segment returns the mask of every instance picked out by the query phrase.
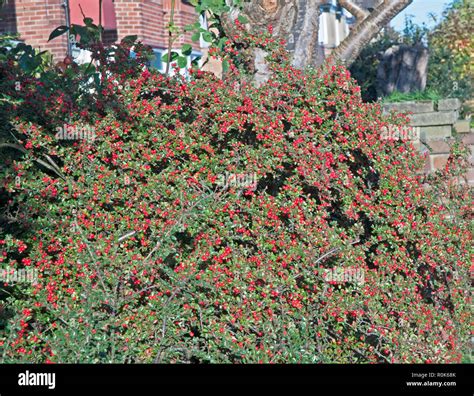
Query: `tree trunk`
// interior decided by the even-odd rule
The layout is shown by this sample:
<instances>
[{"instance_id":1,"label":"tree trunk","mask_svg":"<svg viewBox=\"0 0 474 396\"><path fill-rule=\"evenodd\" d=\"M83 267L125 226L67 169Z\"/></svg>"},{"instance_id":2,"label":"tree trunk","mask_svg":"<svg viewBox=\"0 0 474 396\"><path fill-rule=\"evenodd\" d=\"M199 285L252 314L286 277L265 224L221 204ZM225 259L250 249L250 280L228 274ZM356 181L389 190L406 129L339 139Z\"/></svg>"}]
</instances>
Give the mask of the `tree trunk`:
<instances>
[{"instance_id":1,"label":"tree trunk","mask_svg":"<svg viewBox=\"0 0 474 396\"><path fill-rule=\"evenodd\" d=\"M222 19L222 24L227 37L233 37L234 21L241 13L249 21L245 27L255 33L266 31L270 24L273 28L273 34L280 39L284 39L287 43L287 49L292 56L292 64L296 67L301 69L307 66L320 66L324 61L324 52L319 42L319 18L322 5L328 3L328 0L255 0L243 3L242 10L234 9ZM372 2L376 8L371 12L361 6L361 0L339 0L339 4L353 14L357 19L357 23L351 30L348 37L331 53L332 62L340 60L348 66L355 60L364 46L394 17L412 2L412 0L377 0ZM262 54L255 54L259 64L255 66L255 70L259 70L259 84L269 78L265 74L265 69L262 65Z\"/></svg>"},{"instance_id":2,"label":"tree trunk","mask_svg":"<svg viewBox=\"0 0 474 396\"><path fill-rule=\"evenodd\" d=\"M255 0L257 1L244 2L242 11L234 9L223 21L223 26L228 37L232 37L233 25L233 21L241 14L247 18L249 22L245 27L254 32L260 32L267 31L269 25L273 26L273 34L280 39L284 39L287 43L287 49L292 55L293 63L295 67L302 68L316 62L319 64L323 62L322 52L318 50L319 45L318 38L320 6L328 1L326 0Z\"/></svg>"},{"instance_id":3,"label":"tree trunk","mask_svg":"<svg viewBox=\"0 0 474 396\"><path fill-rule=\"evenodd\" d=\"M358 23L351 31L348 37L330 54L334 61L340 60L348 66L356 59L363 47L371 41L380 31L384 27L399 13L410 4L413 0L385 0L379 5L363 20Z\"/></svg>"}]
</instances>

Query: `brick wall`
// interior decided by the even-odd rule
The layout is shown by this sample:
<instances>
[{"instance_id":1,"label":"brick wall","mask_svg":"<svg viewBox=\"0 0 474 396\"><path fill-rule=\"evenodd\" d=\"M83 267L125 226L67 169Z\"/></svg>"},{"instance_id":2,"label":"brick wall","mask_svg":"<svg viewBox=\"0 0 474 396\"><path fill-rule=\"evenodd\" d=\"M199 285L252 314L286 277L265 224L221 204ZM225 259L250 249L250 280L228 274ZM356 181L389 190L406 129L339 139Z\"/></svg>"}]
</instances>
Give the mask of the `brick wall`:
<instances>
[{"instance_id":1,"label":"brick wall","mask_svg":"<svg viewBox=\"0 0 474 396\"><path fill-rule=\"evenodd\" d=\"M156 47L160 47L164 48L167 41L166 23L167 23L166 11L164 9L162 0L145 0L143 3L143 10L141 24L143 26L142 35L140 38L146 44Z\"/></svg>"},{"instance_id":2,"label":"brick wall","mask_svg":"<svg viewBox=\"0 0 474 396\"><path fill-rule=\"evenodd\" d=\"M136 34L141 39L144 35L142 23L143 17L143 0L117 0L114 2L117 24L117 30L118 40L119 40L128 35Z\"/></svg>"},{"instance_id":3,"label":"brick wall","mask_svg":"<svg viewBox=\"0 0 474 396\"><path fill-rule=\"evenodd\" d=\"M195 23L197 20L197 16L193 7L189 5L185 4L180 1L176 1L177 7L175 14L175 24L180 27L183 27L187 25ZM186 33L178 38L177 42L179 46L184 43L192 44L194 48L199 43L193 43L191 40L191 33ZM166 20L170 20L168 14ZM171 1L169 0L164 0L164 2Z\"/></svg>"},{"instance_id":4,"label":"brick wall","mask_svg":"<svg viewBox=\"0 0 474 396\"><path fill-rule=\"evenodd\" d=\"M421 152L427 155L423 172L429 173L443 168L446 164L449 154L449 144L452 139L457 136L470 148L471 154L469 159L470 165L466 174L467 179L470 186L474 186L474 131L470 129L470 124L468 120L459 120L459 113L461 106L461 102L457 99L444 99L437 102L429 101L406 102L400 103L389 103L384 105L384 111L411 112L410 119L410 125L419 128L419 141L414 143L419 148Z\"/></svg>"},{"instance_id":5,"label":"brick wall","mask_svg":"<svg viewBox=\"0 0 474 396\"><path fill-rule=\"evenodd\" d=\"M50 34L55 28L61 25L65 25L66 20L65 11L62 6L63 0L7 0L7 4L0 10L0 33L19 33L22 40L38 49L51 51L56 61L62 60L66 54L67 48L66 35L61 36L48 43L47 41ZM171 0L114 0L114 6L117 26L116 30L106 32L104 36L107 43L111 43L129 35L135 35L146 44L159 48L166 48L168 41L167 25L170 17ZM198 19L193 7L176 0L175 11L175 24L181 28L188 24L193 23ZM196 45L190 41L191 34L187 33L175 41L174 47L179 48L185 42ZM77 0L69 0L71 4Z\"/></svg>"},{"instance_id":6,"label":"brick wall","mask_svg":"<svg viewBox=\"0 0 474 396\"><path fill-rule=\"evenodd\" d=\"M62 6L62 0L8 0L7 5L0 11L0 18L6 18L0 22L0 33L19 33L21 39L25 40L27 44L29 44L36 48L50 51L56 59L61 59L66 54L66 36L59 37L48 43L48 39L51 32L57 27L65 24L65 12Z\"/></svg>"}]
</instances>

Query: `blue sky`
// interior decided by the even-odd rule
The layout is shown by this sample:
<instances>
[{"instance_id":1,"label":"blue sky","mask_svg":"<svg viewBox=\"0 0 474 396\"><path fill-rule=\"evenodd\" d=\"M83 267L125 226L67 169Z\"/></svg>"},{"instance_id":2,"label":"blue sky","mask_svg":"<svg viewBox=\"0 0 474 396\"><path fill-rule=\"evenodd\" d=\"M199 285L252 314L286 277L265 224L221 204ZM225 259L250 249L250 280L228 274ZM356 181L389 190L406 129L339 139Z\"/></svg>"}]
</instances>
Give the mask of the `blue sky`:
<instances>
[{"instance_id":1,"label":"blue sky","mask_svg":"<svg viewBox=\"0 0 474 396\"><path fill-rule=\"evenodd\" d=\"M414 0L407 8L394 18L390 24L390 25L400 32L404 28L405 15L412 15L414 16L413 20L416 24L420 24L424 22L429 26L434 26L432 19L429 17L429 13L433 13L439 18L446 5L451 2L448 0Z\"/></svg>"}]
</instances>

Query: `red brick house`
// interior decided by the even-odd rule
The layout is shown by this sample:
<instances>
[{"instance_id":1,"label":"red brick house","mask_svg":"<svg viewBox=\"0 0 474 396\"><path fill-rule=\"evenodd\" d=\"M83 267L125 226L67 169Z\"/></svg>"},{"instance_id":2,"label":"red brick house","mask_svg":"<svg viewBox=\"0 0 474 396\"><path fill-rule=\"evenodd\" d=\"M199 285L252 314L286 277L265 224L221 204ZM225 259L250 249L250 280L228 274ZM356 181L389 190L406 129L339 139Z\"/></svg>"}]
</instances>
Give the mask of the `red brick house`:
<instances>
[{"instance_id":1,"label":"red brick house","mask_svg":"<svg viewBox=\"0 0 474 396\"><path fill-rule=\"evenodd\" d=\"M36 48L51 51L56 61L63 59L67 53L68 47L67 38L64 34L48 43L48 38L51 32L60 25L75 24L82 24L83 17L81 10L97 24L99 20L99 0L6 0L6 4L0 9L0 33L19 33L20 39ZM171 8L171 0L103 0L102 9L102 24L105 30L104 38L108 43L112 43L128 35L137 35L142 42L153 47L158 54L167 47L167 24L169 20ZM193 6L186 1L176 0L174 20L177 26L182 27L197 20L197 15ZM191 43L189 34L176 40L175 47L179 48L184 41Z\"/></svg>"}]
</instances>

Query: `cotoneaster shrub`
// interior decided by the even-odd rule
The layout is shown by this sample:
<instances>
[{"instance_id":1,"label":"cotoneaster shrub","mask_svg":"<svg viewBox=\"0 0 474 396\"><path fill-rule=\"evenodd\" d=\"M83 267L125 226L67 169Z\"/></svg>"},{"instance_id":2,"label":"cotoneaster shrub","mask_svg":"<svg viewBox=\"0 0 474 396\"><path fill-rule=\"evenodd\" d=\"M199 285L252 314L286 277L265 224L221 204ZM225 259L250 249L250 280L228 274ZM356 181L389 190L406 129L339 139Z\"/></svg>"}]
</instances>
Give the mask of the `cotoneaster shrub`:
<instances>
[{"instance_id":1,"label":"cotoneaster shrub","mask_svg":"<svg viewBox=\"0 0 474 396\"><path fill-rule=\"evenodd\" d=\"M0 332L3 362L316 362L320 363L375 362L458 362L468 339L469 234L463 205L450 211L424 188L421 174L422 160L409 141L380 139L382 127L407 122L401 115L383 116L379 105L362 103L358 88L344 67L334 66L304 72L291 68L284 52L268 36L256 37L242 33L220 53L231 65L223 81L201 71L193 71L189 82L180 77L169 78L146 69L139 61L127 70L114 70L114 61L102 75L101 96L92 95L87 106L71 101L71 108L58 101L48 123L35 121L23 107L12 108L10 120L26 153L18 152L3 171L4 207L16 216L3 230L1 259L4 268L36 268L40 276L37 285L14 284L2 286L3 305ZM273 73L271 80L257 89L247 80L245 55L255 47L266 48ZM56 140L55 132L65 121L74 126L87 125L95 131L95 140ZM327 269L339 273L364 275L345 282L329 281ZM232 175L243 174L257 185L238 185ZM38 93L35 80L28 80L28 90ZM14 72L2 67L4 79Z\"/></svg>"}]
</instances>

